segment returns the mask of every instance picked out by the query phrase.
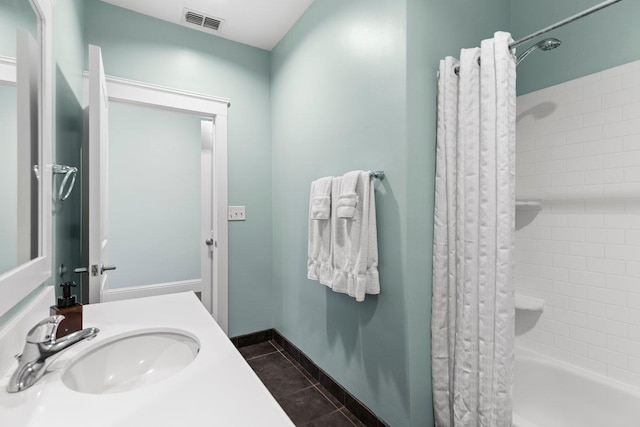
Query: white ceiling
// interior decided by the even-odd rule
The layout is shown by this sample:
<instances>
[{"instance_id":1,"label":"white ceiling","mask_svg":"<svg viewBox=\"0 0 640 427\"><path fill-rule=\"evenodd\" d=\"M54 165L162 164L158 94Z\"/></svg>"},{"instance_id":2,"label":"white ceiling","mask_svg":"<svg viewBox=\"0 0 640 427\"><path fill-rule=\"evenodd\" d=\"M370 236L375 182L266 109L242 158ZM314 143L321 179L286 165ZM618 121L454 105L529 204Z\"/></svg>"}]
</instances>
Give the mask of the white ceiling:
<instances>
[{"instance_id":1,"label":"white ceiling","mask_svg":"<svg viewBox=\"0 0 640 427\"><path fill-rule=\"evenodd\" d=\"M102 0L108 3L164 20L191 28L198 31L197 27L182 22L184 8L225 20L217 33L206 31L210 34L267 50L273 49L310 5L314 0Z\"/></svg>"}]
</instances>

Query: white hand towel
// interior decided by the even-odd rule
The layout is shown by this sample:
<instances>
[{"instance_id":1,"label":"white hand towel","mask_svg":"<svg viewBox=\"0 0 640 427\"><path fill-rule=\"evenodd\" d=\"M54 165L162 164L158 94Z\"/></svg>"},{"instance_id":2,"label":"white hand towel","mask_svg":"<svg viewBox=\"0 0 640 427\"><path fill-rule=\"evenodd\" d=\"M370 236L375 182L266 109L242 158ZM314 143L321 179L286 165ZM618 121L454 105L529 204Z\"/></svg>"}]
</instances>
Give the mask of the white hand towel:
<instances>
[{"instance_id":1,"label":"white hand towel","mask_svg":"<svg viewBox=\"0 0 640 427\"><path fill-rule=\"evenodd\" d=\"M373 294L378 294L380 290L379 278L377 268L378 260L374 189L370 181L369 172L358 171L358 177L354 191L356 198L355 212L353 218L344 218L337 215L339 195L338 191L345 187L344 182L346 176L334 178L332 186L332 208L331 231L333 259L333 277L331 286L334 291L348 294L360 302L364 300L366 293Z\"/></svg>"},{"instance_id":2,"label":"white hand towel","mask_svg":"<svg viewBox=\"0 0 640 427\"><path fill-rule=\"evenodd\" d=\"M330 286L332 277L331 234L330 218L331 204L332 177L326 177L312 182L310 192L309 223L308 248L308 273L307 277L312 280L318 280L323 284Z\"/></svg>"},{"instance_id":3,"label":"white hand towel","mask_svg":"<svg viewBox=\"0 0 640 427\"><path fill-rule=\"evenodd\" d=\"M311 220L328 220L330 217L330 205L331 201L330 196L320 196L311 198L311 205L310 209L311 216Z\"/></svg>"},{"instance_id":4,"label":"white hand towel","mask_svg":"<svg viewBox=\"0 0 640 427\"><path fill-rule=\"evenodd\" d=\"M310 218L313 220L328 220L330 216L331 193L332 177L324 177L312 182L310 193Z\"/></svg>"},{"instance_id":5,"label":"white hand towel","mask_svg":"<svg viewBox=\"0 0 640 427\"><path fill-rule=\"evenodd\" d=\"M358 196L356 193L356 187L361 175L364 171L352 171L345 174L341 179L341 183L337 201L337 210L336 208L337 217L344 218L349 218L353 219L355 217L358 201Z\"/></svg>"}]
</instances>

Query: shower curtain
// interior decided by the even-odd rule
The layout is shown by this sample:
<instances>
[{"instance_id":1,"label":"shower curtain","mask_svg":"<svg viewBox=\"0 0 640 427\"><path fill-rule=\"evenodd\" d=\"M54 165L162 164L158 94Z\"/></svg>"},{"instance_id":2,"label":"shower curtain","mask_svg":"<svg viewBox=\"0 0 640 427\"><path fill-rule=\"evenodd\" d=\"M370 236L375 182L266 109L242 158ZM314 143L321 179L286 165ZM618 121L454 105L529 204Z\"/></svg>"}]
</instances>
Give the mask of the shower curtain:
<instances>
[{"instance_id":1,"label":"shower curtain","mask_svg":"<svg viewBox=\"0 0 640 427\"><path fill-rule=\"evenodd\" d=\"M462 49L459 61L449 56L440 62L439 81L433 270L432 319L432 362L434 407L437 426L494 427L511 426L511 401L514 348L514 294L513 269L515 201L515 60L507 47L512 40L509 33L497 32L492 39L482 41L480 48ZM453 71L459 66L459 76Z\"/></svg>"}]
</instances>

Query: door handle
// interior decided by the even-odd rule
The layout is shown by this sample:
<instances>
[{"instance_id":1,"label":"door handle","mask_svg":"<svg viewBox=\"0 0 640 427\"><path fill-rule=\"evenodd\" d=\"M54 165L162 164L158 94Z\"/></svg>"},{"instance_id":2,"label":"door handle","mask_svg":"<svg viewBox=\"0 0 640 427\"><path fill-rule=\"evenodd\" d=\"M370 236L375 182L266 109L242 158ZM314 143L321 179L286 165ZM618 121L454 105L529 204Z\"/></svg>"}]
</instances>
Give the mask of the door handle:
<instances>
[{"instance_id":1,"label":"door handle","mask_svg":"<svg viewBox=\"0 0 640 427\"><path fill-rule=\"evenodd\" d=\"M86 273L91 275L92 276L97 276L98 274L98 270L97 265L91 265L90 268L84 267L76 268L74 269L74 273Z\"/></svg>"},{"instance_id":2,"label":"door handle","mask_svg":"<svg viewBox=\"0 0 640 427\"><path fill-rule=\"evenodd\" d=\"M84 267L76 268L74 269L74 273L87 273L91 272L92 277L93 276L97 276L98 274L98 270L102 275L105 271L116 270L117 266L104 266L106 265L102 264L99 270L97 265L91 265L90 271L88 268Z\"/></svg>"},{"instance_id":3,"label":"door handle","mask_svg":"<svg viewBox=\"0 0 640 427\"><path fill-rule=\"evenodd\" d=\"M101 265L100 274L102 274L106 271L116 270L117 267L115 266L106 266L103 264Z\"/></svg>"},{"instance_id":4,"label":"door handle","mask_svg":"<svg viewBox=\"0 0 640 427\"><path fill-rule=\"evenodd\" d=\"M214 240L212 238L208 238L205 242L207 246L212 246L214 244Z\"/></svg>"}]
</instances>

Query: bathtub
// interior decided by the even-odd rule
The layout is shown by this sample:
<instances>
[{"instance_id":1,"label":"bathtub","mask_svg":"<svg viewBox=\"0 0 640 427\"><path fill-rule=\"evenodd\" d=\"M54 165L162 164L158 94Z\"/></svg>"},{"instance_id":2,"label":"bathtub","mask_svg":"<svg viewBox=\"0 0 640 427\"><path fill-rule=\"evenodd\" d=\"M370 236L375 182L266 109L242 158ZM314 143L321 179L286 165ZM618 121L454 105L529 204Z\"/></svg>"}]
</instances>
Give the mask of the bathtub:
<instances>
[{"instance_id":1,"label":"bathtub","mask_svg":"<svg viewBox=\"0 0 640 427\"><path fill-rule=\"evenodd\" d=\"M561 362L550 359L539 354L517 347L514 371L513 427L640 427L640 390L601 376Z\"/></svg>"}]
</instances>

